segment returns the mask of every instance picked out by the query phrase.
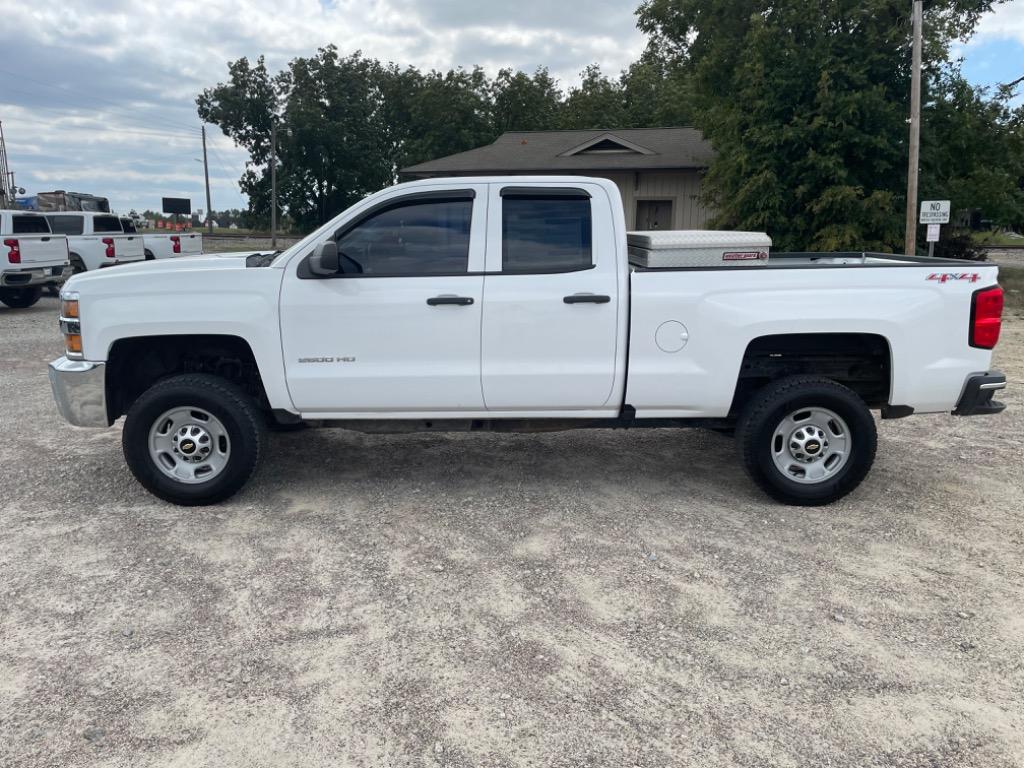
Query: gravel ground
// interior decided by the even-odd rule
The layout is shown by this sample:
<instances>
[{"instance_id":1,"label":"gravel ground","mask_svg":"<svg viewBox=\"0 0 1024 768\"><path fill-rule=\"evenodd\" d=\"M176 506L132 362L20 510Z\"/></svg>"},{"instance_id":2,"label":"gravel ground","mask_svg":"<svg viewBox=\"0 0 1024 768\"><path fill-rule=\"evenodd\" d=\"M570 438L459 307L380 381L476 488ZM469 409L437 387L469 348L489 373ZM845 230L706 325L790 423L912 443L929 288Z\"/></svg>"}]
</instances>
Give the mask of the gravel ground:
<instances>
[{"instance_id":1,"label":"gravel ground","mask_svg":"<svg viewBox=\"0 0 1024 768\"><path fill-rule=\"evenodd\" d=\"M1011 380L1008 412L993 418L920 417L882 424L876 468L856 494L829 508L799 510L770 503L745 479L728 438L697 431L588 431L561 434L370 437L330 430L273 436L269 457L246 492L218 508L182 509L156 501L135 484L121 458L118 430L77 430L60 421L51 402L44 366L60 352L54 298L28 311L0 310L0 516L0 765L7 766L718 766L1007 766L1024 764L1024 559L1024 314L1009 317L996 361Z\"/></svg>"}]
</instances>

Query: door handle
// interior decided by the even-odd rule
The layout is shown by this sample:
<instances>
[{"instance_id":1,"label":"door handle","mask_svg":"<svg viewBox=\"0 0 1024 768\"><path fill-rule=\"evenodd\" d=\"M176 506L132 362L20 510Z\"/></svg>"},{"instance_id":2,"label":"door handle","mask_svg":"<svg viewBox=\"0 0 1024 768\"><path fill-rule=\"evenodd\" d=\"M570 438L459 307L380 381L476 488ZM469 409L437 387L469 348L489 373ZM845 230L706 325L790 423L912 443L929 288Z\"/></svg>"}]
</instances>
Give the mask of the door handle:
<instances>
[{"instance_id":1,"label":"door handle","mask_svg":"<svg viewBox=\"0 0 1024 768\"><path fill-rule=\"evenodd\" d=\"M426 299L426 303L431 306L446 305L468 306L474 304L474 299L471 297L453 296L445 295L443 296L438 296Z\"/></svg>"},{"instance_id":2,"label":"door handle","mask_svg":"<svg viewBox=\"0 0 1024 768\"><path fill-rule=\"evenodd\" d=\"M609 303L611 299L609 295L601 295L589 293L578 293L563 297L563 302L567 304L590 303L600 304Z\"/></svg>"}]
</instances>

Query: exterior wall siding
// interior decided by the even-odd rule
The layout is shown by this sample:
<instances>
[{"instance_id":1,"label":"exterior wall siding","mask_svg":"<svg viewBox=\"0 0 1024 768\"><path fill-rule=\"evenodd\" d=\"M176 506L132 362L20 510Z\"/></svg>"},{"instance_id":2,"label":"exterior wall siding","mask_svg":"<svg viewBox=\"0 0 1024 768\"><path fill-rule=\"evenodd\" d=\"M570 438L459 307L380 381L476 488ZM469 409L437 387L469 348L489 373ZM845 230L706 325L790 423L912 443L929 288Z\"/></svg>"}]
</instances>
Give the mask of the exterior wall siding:
<instances>
[{"instance_id":1,"label":"exterior wall siding","mask_svg":"<svg viewBox=\"0 0 1024 768\"><path fill-rule=\"evenodd\" d=\"M617 184L623 199L627 229L637 228L636 211L638 200L672 200L672 229L705 229L714 213L702 204L699 198L701 187L701 172L694 170L653 172L592 174L610 179Z\"/></svg>"},{"instance_id":2,"label":"exterior wall siding","mask_svg":"<svg viewBox=\"0 0 1024 768\"><path fill-rule=\"evenodd\" d=\"M636 216L637 200L672 200L672 229L706 229L715 212L700 204L702 172L694 169L675 170L630 172L589 172L572 171L574 175L590 176L610 179L616 183L622 195L627 228L632 230L637 228ZM461 175L521 175L514 172L465 173ZM562 174L569 172L554 169L550 172ZM441 177L448 174L436 174Z\"/></svg>"}]
</instances>

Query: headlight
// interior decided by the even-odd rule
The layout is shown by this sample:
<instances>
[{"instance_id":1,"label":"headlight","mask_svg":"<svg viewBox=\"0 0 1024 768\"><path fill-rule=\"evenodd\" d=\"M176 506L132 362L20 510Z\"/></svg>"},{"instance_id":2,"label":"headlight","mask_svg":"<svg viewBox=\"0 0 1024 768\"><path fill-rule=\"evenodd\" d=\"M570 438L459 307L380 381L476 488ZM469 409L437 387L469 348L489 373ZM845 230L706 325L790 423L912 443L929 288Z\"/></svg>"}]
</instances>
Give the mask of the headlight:
<instances>
[{"instance_id":1,"label":"headlight","mask_svg":"<svg viewBox=\"0 0 1024 768\"><path fill-rule=\"evenodd\" d=\"M70 359L83 359L83 354L79 300L78 292L61 292L61 305L60 326L65 342L66 356Z\"/></svg>"}]
</instances>

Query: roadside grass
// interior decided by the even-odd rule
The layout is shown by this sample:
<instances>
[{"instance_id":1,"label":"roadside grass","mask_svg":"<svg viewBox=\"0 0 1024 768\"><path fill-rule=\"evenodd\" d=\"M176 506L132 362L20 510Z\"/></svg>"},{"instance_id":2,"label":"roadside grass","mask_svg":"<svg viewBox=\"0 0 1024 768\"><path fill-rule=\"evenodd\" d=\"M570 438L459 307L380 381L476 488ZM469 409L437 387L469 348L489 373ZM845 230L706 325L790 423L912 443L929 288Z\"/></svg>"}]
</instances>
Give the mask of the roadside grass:
<instances>
[{"instance_id":1,"label":"roadside grass","mask_svg":"<svg viewBox=\"0 0 1024 768\"><path fill-rule=\"evenodd\" d=\"M971 237L975 244L992 247L993 246L1024 246L1024 236L1014 233L990 231L985 231L981 232L972 232Z\"/></svg>"}]
</instances>

